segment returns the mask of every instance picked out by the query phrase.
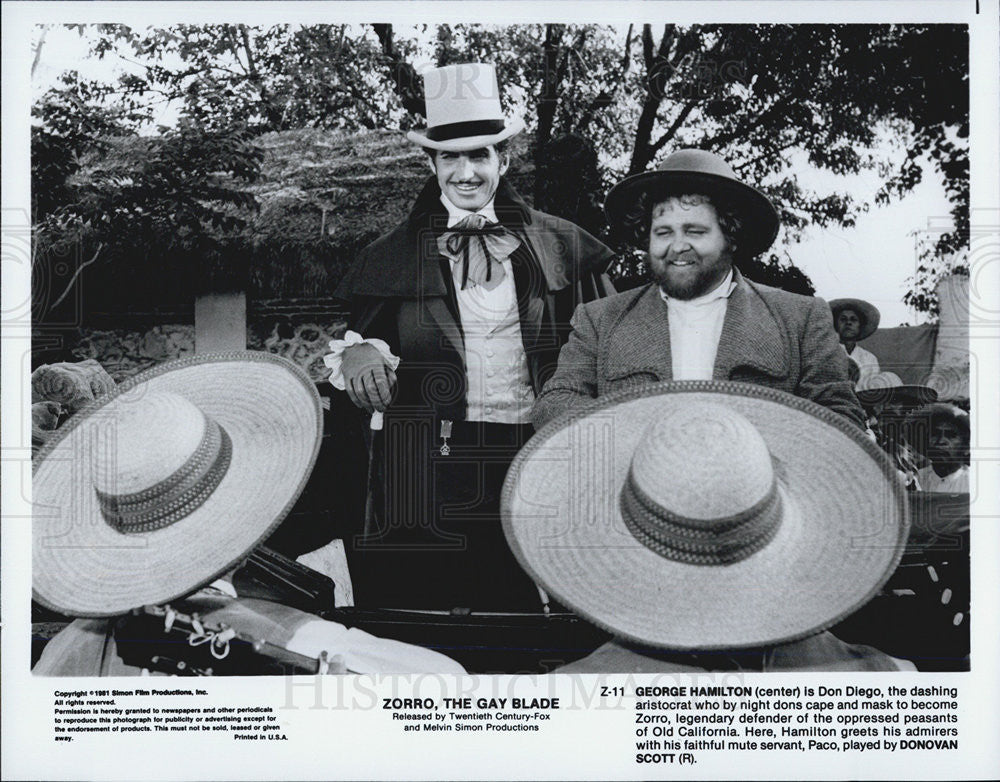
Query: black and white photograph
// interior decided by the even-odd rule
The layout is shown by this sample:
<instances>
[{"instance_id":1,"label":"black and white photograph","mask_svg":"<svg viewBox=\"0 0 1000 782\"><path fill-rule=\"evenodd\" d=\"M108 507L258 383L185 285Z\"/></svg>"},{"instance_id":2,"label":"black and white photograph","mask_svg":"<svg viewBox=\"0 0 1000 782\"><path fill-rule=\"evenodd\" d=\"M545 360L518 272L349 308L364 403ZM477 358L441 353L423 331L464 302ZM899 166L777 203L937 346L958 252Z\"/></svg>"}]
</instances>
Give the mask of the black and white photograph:
<instances>
[{"instance_id":1,"label":"black and white photograph","mask_svg":"<svg viewBox=\"0 0 1000 782\"><path fill-rule=\"evenodd\" d=\"M974 160L994 161L996 139L976 140L975 1L961 13L839 17L833 3L769 4L766 13L670 12L675 3L629 4L617 12L562 3L480 6L450 16L446 4L296 4L193 14L114 8L101 18L66 5L33 21L19 47L28 201L4 198L4 353L23 376L19 426L5 373L5 489L21 485L28 516L14 515L5 490L4 620L30 659L3 671L56 698L54 743L101 741L98 703L116 715L140 686L212 695L212 682L271 686L290 710L293 683L317 676L387 683L384 720L441 720L439 740L465 746L460 730L507 731L521 700L468 698L514 674L538 720L565 718L568 684L626 698L627 710L691 708L643 698L635 683L671 684L647 695L731 695L735 717L660 716L649 734L626 725L616 776L677 775L676 763L703 763L697 775L764 736L800 762L835 749L841 774L892 776L893 749L955 750L975 735L959 704L996 665L996 648L974 643L997 626L971 579L996 485L996 203L976 200ZM177 696L202 725L241 740L240 719ZM460 778L507 778L508 767L428 768ZM10 596L12 546L31 592ZM474 682L424 695L410 682ZM294 744L297 713L271 719ZM831 8L825 16L773 13L798 6ZM864 770L865 748L887 763ZM997 592L993 564L978 583ZM518 730L546 732L525 714ZM529 741L507 734L506 754ZM570 763L565 779L594 774ZM756 753L760 765L790 756ZM901 765L904 776L938 771Z\"/></svg>"}]
</instances>

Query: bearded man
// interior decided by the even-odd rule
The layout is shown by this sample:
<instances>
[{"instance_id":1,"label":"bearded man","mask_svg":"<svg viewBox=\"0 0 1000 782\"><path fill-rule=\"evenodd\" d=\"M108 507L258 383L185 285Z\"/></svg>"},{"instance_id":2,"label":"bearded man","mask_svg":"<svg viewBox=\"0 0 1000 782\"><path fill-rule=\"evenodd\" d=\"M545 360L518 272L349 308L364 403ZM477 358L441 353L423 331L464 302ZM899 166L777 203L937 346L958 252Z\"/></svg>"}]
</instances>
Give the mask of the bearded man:
<instances>
[{"instance_id":1,"label":"bearded man","mask_svg":"<svg viewBox=\"0 0 1000 782\"><path fill-rule=\"evenodd\" d=\"M637 248L647 250L653 284L580 306L574 314L570 338L560 353L558 368L535 403L532 416L536 427L594 398L647 383L675 380L727 380L757 384L786 391L827 407L861 428L865 419L849 380L847 358L832 327L829 307L820 299L790 293L746 280L735 265L770 248L780 226L776 209L760 191L738 180L732 168L715 153L686 148L670 155L657 170L628 177L611 190L604 206L611 226L624 233Z\"/></svg>"},{"instance_id":2,"label":"bearded man","mask_svg":"<svg viewBox=\"0 0 1000 782\"><path fill-rule=\"evenodd\" d=\"M738 387L706 381L733 381L775 388L819 404L836 414L824 416L848 439L863 440L864 416L848 376L848 357L838 342L825 301L747 281L735 266L770 248L779 226L778 212L764 194L737 179L730 165L710 152L688 149L672 153L657 170L629 177L611 190L604 205L610 223L648 253L652 284L579 306L572 319L573 330L560 354L557 370L535 403L533 417L536 428L567 414L535 438L524 453L531 454L555 439L561 446L546 457L558 464L536 499L512 477L508 479L510 534L517 535L517 508L526 506L527 531L516 544L525 562L526 541L541 540L544 554L568 583L550 579L545 583L572 608L625 639L608 643L591 655L559 670L577 673L691 672L749 667L765 670L912 670L912 664L892 659L873 649L845 644L827 630L789 642L769 643L757 661L709 659L686 651L673 655L667 643L651 644L668 650L665 656L632 643L649 639L620 631L617 617L597 615L566 585L586 583L583 573L607 590L594 604L620 608L609 595L630 595L658 595L654 603L672 604L669 589L654 580L677 564L688 569L709 534L711 512L677 513L649 499L654 495L703 497L706 509L730 493L727 479L747 464L748 451L735 441L738 429L724 413L709 421L691 443L687 420L652 453L664 454L664 465L645 470L655 488L637 500L634 527L619 527L632 539L612 536L619 517L601 518L602 507L624 518L626 502L587 502L559 504L560 487L571 486L587 500L591 495L576 486L609 480L638 427L635 420L615 431L614 409L636 403L644 385L673 380L704 381L703 387L676 391L741 393ZM734 459L731 466L713 470L710 486L669 490L680 463L719 465L718 458L698 461L703 443ZM612 432L610 453L565 454L566 444L582 442L597 422ZM544 525L553 514L544 503L572 509L557 519L566 529L560 548L551 546L552 533ZM732 530L749 517L744 511L720 514L733 543ZM669 424L669 419L641 420L640 430L656 433ZM696 577L715 578L725 567L701 562ZM668 534L656 535L672 525L686 538L673 549ZM663 557L662 568L647 567L645 546ZM795 454L797 431L791 426L781 445ZM627 389L635 391L597 406L592 400ZM703 628L715 624L704 613L681 610L679 614L698 617ZM756 589L741 592L751 609L758 610ZM599 574L624 574L611 585L600 583ZM836 472L819 480L825 486L836 484ZM514 466L513 477L531 461L523 458ZM607 566L609 557L622 557L621 567ZM578 434L560 440L561 426ZM699 533L686 525L696 516ZM820 527L827 520L820 515L811 517ZM770 582L763 571L758 586ZM628 480L636 474L633 460ZM794 410L797 400L784 401ZM728 639L714 642L723 649Z\"/></svg>"}]
</instances>

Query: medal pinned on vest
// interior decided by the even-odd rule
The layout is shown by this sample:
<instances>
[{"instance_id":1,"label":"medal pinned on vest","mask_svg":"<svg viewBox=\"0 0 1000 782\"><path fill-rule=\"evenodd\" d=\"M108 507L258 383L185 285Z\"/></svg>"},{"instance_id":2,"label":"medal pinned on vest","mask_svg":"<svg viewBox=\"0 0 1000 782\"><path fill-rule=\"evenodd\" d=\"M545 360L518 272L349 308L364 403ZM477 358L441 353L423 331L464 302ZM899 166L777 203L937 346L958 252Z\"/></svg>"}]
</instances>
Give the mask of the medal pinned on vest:
<instances>
[{"instance_id":1,"label":"medal pinned on vest","mask_svg":"<svg viewBox=\"0 0 1000 782\"><path fill-rule=\"evenodd\" d=\"M442 419L440 429L440 436L443 444L440 447L440 453L442 456L446 456L450 455L451 449L448 440L452 434L452 425L454 423L450 420Z\"/></svg>"}]
</instances>

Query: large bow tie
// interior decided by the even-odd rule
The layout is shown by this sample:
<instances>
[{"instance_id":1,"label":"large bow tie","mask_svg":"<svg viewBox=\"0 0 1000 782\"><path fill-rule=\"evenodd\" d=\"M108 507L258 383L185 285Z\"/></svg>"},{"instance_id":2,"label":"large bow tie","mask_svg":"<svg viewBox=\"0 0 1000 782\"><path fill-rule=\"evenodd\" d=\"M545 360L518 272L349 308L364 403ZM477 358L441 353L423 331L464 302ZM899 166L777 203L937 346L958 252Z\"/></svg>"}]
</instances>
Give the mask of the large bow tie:
<instances>
[{"instance_id":1,"label":"large bow tie","mask_svg":"<svg viewBox=\"0 0 1000 782\"><path fill-rule=\"evenodd\" d=\"M490 222L480 214L470 214L438 238L439 251L453 262L463 262L461 288L465 289L469 281L491 290L501 283L506 276L501 262L510 255L520 244L520 240L502 225Z\"/></svg>"}]
</instances>

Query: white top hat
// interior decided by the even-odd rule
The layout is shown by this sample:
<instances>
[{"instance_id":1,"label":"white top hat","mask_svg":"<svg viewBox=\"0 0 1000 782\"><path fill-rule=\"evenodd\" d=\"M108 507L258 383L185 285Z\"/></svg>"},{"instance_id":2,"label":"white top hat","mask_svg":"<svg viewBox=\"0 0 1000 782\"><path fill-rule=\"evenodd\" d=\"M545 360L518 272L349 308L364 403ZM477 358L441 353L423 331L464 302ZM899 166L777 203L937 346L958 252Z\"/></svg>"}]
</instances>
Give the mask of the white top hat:
<instances>
[{"instance_id":1,"label":"white top hat","mask_svg":"<svg viewBox=\"0 0 1000 782\"><path fill-rule=\"evenodd\" d=\"M498 84L494 65L478 63L468 63L435 68L424 74L427 129L408 131L407 139L425 147L438 150L463 151L490 146L511 137L525 129L522 118L506 118L501 108Z\"/></svg>"}]
</instances>

